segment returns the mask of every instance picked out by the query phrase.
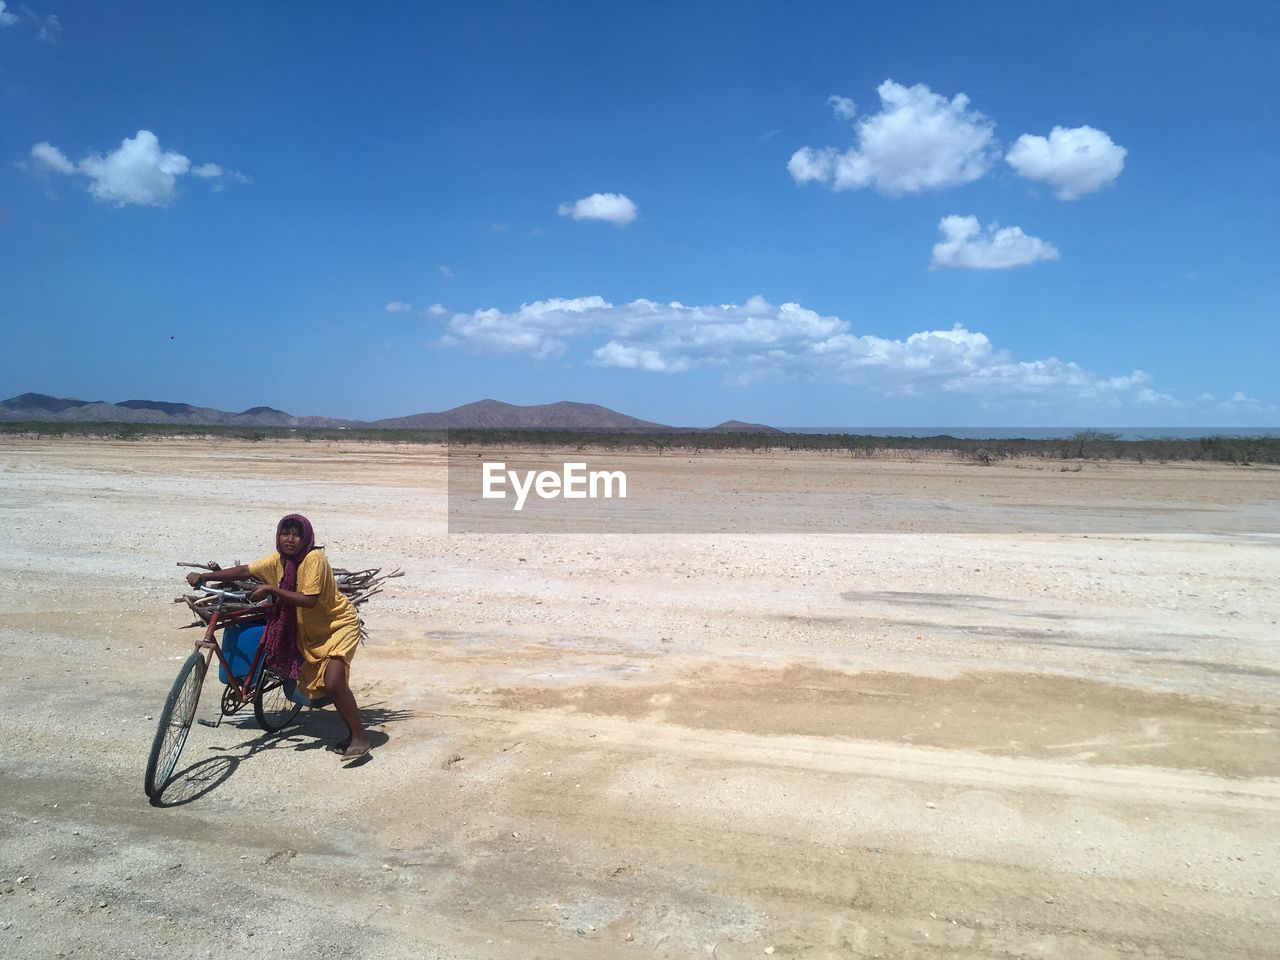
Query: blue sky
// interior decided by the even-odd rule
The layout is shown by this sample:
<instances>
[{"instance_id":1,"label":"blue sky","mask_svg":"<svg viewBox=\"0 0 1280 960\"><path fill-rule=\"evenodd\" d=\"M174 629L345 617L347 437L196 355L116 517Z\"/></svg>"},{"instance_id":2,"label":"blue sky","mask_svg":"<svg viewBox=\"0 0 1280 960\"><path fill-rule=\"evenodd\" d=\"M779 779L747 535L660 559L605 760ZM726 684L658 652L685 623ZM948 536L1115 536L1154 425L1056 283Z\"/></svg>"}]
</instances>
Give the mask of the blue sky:
<instances>
[{"instance_id":1,"label":"blue sky","mask_svg":"<svg viewBox=\"0 0 1280 960\"><path fill-rule=\"evenodd\" d=\"M1270 3L586 4L97 4L44 1L0 8L0 317L0 395L32 391L90 399L167 399L237 410L264 403L296 413L373 418L437 410L489 396L518 404L580 399L663 422L705 426L731 417L785 425L1277 426L1280 149L1274 52L1280 33L1280 7Z\"/></svg>"}]
</instances>

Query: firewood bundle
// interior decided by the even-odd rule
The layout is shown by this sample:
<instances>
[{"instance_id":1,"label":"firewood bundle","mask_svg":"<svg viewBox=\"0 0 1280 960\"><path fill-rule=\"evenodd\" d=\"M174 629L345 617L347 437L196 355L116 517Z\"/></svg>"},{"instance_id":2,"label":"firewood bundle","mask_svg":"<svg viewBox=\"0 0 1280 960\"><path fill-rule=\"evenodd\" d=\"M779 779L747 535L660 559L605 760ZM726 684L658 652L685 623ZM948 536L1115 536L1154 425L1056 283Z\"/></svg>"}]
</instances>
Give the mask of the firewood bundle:
<instances>
[{"instance_id":1,"label":"firewood bundle","mask_svg":"<svg viewBox=\"0 0 1280 960\"><path fill-rule=\"evenodd\" d=\"M255 604L209 594L185 594L174 599L174 603L185 603L198 619L185 626L192 627L206 627L215 609L221 604L222 615L254 608L260 612L236 618L235 622L247 622L268 617L271 608L269 603ZM381 568L370 568L356 571L334 568L333 572L338 590L357 607L382 590L382 584L387 580L404 575L400 567L384 574ZM217 588L226 591L250 593L263 583L253 577L241 580L217 583ZM215 563L204 564L181 562L177 566L209 571L222 569Z\"/></svg>"}]
</instances>

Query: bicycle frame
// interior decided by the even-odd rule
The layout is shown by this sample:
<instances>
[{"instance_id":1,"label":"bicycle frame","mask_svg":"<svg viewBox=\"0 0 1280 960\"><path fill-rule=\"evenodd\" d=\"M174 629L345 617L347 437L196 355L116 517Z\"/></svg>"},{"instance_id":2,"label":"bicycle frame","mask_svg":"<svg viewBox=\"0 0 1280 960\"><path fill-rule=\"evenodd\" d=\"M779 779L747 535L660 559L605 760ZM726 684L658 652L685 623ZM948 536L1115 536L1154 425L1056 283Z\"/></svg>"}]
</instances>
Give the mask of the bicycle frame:
<instances>
[{"instance_id":1,"label":"bicycle frame","mask_svg":"<svg viewBox=\"0 0 1280 960\"><path fill-rule=\"evenodd\" d=\"M256 609L229 612L223 615L220 601L212 613L203 638L198 645L206 649L206 677L214 655L229 679L227 686L233 688L237 696L245 703L250 702L257 691L254 677L260 677L259 668L265 656L265 637L256 650L243 685L234 674L217 638L215 632L219 626L225 626L224 621L260 616L263 611ZM203 683L192 709L198 708L203 688Z\"/></svg>"}]
</instances>

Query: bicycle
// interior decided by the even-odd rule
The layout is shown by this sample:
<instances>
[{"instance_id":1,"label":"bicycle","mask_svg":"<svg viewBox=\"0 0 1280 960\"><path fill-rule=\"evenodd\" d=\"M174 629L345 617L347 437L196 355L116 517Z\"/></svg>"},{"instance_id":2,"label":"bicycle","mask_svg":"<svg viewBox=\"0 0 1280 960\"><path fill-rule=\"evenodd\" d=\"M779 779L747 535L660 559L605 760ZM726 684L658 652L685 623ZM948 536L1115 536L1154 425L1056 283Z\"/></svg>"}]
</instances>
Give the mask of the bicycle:
<instances>
[{"instance_id":1,"label":"bicycle","mask_svg":"<svg viewBox=\"0 0 1280 960\"><path fill-rule=\"evenodd\" d=\"M144 793L154 800L169 783L192 726L208 668L216 655L220 666L219 675L224 685L218 721L200 721L202 725L217 727L223 718L234 714L251 702L258 725L269 733L276 733L291 723L303 706L324 706L328 699L309 700L297 688L296 681L281 678L265 667L265 631L261 623L247 624L262 618L271 606L269 601L230 611L222 610L227 602L247 603L248 592L200 587L204 593L218 597L201 641L181 667L161 711L144 776ZM219 626L226 627L221 644L215 634Z\"/></svg>"}]
</instances>

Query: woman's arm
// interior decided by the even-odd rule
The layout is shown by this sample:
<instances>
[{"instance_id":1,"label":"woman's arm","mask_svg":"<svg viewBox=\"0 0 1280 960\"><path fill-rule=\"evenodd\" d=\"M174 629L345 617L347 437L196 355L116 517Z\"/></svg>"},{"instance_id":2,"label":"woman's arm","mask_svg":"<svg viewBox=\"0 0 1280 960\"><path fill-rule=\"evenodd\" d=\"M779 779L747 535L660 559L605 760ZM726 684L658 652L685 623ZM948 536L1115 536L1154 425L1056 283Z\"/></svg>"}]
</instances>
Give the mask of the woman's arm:
<instances>
[{"instance_id":1,"label":"woman's arm","mask_svg":"<svg viewBox=\"0 0 1280 960\"><path fill-rule=\"evenodd\" d=\"M251 593L249 598L251 602L257 602L269 596L275 598L279 601L295 606L306 608L313 608L318 601L318 595L309 595L283 589L278 587L265 584L258 587Z\"/></svg>"},{"instance_id":2,"label":"woman's arm","mask_svg":"<svg viewBox=\"0 0 1280 960\"><path fill-rule=\"evenodd\" d=\"M229 568L199 572L193 572L187 575L187 582L193 587L197 587L208 581L222 582L249 579L252 575L248 566L242 564Z\"/></svg>"}]
</instances>

